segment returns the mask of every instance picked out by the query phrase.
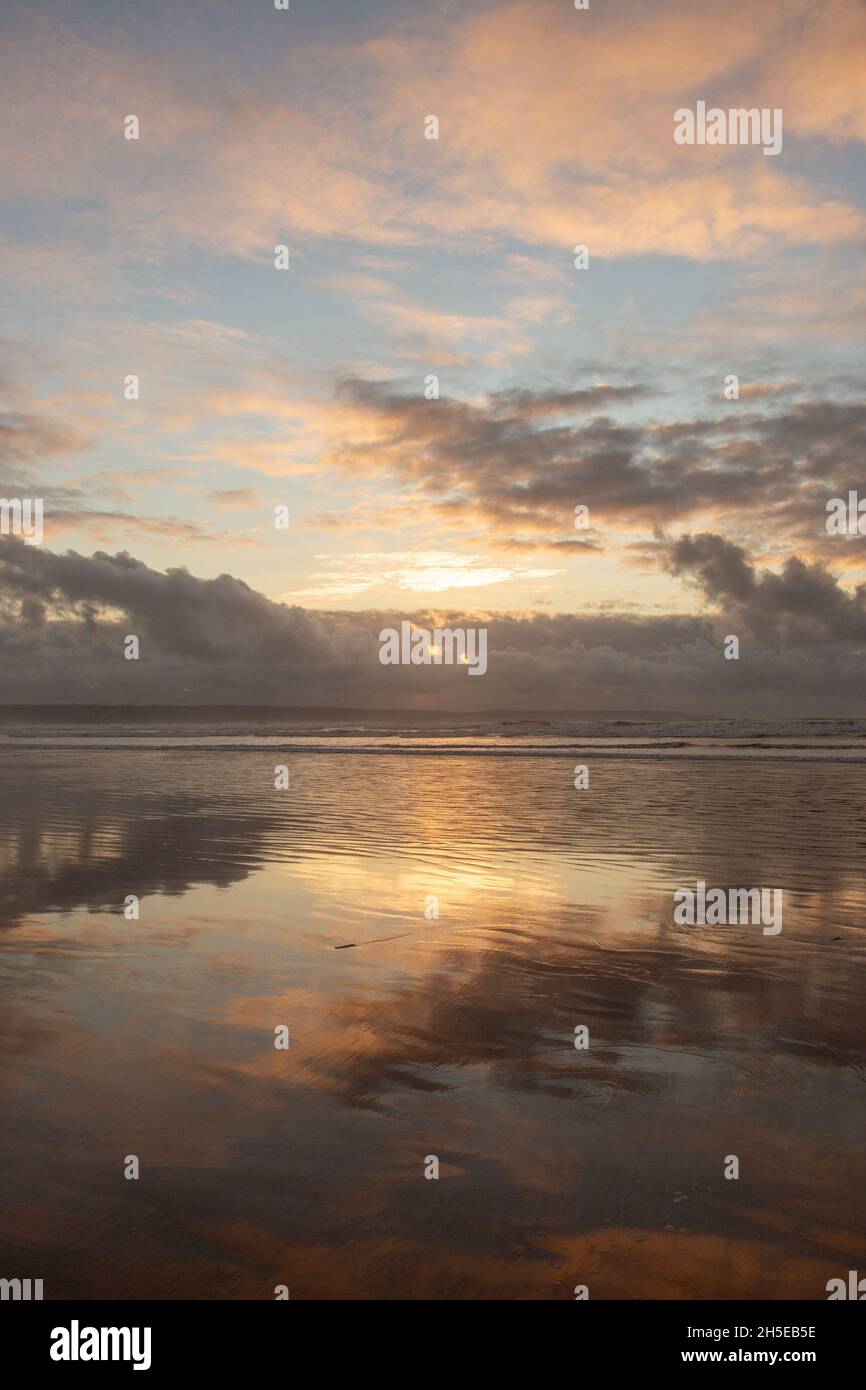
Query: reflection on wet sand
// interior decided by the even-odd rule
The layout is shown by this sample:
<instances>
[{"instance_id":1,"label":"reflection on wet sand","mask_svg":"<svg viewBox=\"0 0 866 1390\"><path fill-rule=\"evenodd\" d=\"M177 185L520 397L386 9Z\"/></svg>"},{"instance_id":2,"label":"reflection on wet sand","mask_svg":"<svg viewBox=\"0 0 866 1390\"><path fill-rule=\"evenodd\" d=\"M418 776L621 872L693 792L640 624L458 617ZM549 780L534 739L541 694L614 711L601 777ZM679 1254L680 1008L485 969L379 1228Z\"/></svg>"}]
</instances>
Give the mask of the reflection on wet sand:
<instances>
[{"instance_id":1,"label":"reflection on wet sand","mask_svg":"<svg viewBox=\"0 0 866 1390\"><path fill-rule=\"evenodd\" d=\"M858 768L604 762L586 792L573 789L571 765L554 760L303 756L293 761L290 792L274 790L273 757L261 754L14 752L0 759L6 792L0 815L0 975L4 1110L0 1239L8 1266L45 1279L45 1297L269 1298L285 1282L293 1297L566 1298L583 1282L595 1298L825 1298L825 1282L863 1261L862 1121L866 1078L863 1045L866 801ZM784 932L772 939L753 928L674 927L673 889L700 878L721 886L769 884L785 891ZM123 1181L123 1157L140 1156L141 1181ZM441 1180L424 1181L425 1155L439 1155ZM290 1026L289 1052L273 1049L274 1027ZM123 899L141 897L140 921L124 920ZM740 1157L740 1181L723 1178L728 1154ZM589 1028L590 1050L574 1049L575 1026ZM427 896L439 898L439 920L424 919Z\"/></svg>"}]
</instances>

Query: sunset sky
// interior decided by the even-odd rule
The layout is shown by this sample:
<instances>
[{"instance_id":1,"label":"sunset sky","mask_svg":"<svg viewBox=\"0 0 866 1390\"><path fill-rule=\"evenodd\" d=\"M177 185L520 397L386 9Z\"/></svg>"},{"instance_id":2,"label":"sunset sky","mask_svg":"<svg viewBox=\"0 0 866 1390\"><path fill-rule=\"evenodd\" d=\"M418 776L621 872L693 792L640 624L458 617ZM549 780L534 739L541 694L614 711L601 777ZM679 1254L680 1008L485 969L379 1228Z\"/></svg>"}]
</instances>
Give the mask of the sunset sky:
<instances>
[{"instance_id":1,"label":"sunset sky","mask_svg":"<svg viewBox=\"0 0 866 1390\"><path fill-rule=\"evenodd\" d=\"M858 0L708 3L542 0L512 5L474 0L293 0L283 13L270 0L69 1L59 11L12 2L2 16L2 296L0 496L45 498L44 545L0 540L0 700L232 700L344 704L601 705L765 712L861 712L866 671L866 538L827 535L826 501L866 487L864 380L866 185L866 7ZM387 615L490 620L489 675L467 694L465 672L392 672L377 665L375 636ZM776 158L756 146L677 146L673 112L696 104L783 109L784 143ZM116 661L118 631L143 633L150 665L130 672ZM718 656L723 634L740 633L745 653L735 672ZM140 376L140 400L124 400L124 377ZM290 507L290 530L274 529L274 505ZM139 116L140 140L123 139L126 115ZM289 246L290 270L274 269L276 245ZM591 527L575 530L575 505L589 506ZM727 375L739 376L740 400L724 399ZM425 379L436 374L441 399L425 399ZM589 268L574 268L577 244L589 247ZM439 140L425 139L427 116L439 117Z\"/></svg>"}]
</instances>

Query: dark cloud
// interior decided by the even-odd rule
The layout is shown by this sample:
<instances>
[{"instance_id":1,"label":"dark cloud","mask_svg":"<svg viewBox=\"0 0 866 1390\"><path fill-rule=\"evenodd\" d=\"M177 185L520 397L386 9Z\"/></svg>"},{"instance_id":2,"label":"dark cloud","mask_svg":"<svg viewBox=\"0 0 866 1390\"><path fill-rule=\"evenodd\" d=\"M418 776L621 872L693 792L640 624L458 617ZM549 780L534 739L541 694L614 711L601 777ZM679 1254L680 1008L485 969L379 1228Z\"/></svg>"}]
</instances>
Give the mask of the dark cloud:
<instances>
[{"instance_id":1,"label":"dark cloud","mask_svg":"<svg viewBox=\"0 0 866 1390\"><path fill-rule=\"evenodd\" d=\"M683 537L670 543L666 552L666 565L673 574L688 576L715 607L723 608L731 621L753 637L783 648L831 644L857 644L866 641L866 585L859 585L851 592L842 588L834 576L820 563L807 564L795 557L786 561L780 574L767 571L759 574L749 562L743 549L715 534L707 533Z\"/></svg>"},{"instance_id":2,"label":"dark cloud","mask_svg":"<svg viewBox=\"0 0 866 1390\"><path fill-rule=\"evenodd\" d=\"M862 707L866 677L864 597L860 590L849 596L822 567L791 562L779 576L757 573L740 550L714 535L658 544L665 565L700 586L716 611L640 617L607 612L522 616L443 612L317 612L273 602L230 574L203 580L180 568L159 573L128 554L62 555L12 539L0 540L0 659L4 675L4 702L231 703L462 709L680 709L710 713L857 713ZM487 627L488 672L476 678L460 667L381 666L378 633L406 617L430 629L440 624ZM733 630L748 638L739 663L723 660L723 637ZM124 660L123 638L132 632L140 638L141 660Z\"/></svg>"},{"instance_id":3,"label":"dark cloud","mask_svg":"<svg viewBox=\"0 0 866 1390\"><path fill-rule=\"evenodd\" d=\"M331 463L351 474L392 478L427 496L432 513L454 524L464 520L485 522L506 542L534 538L552 546L572 528L575 505L588 505L593 522L608 528L665 525L706 512L745 528L764 526L769 534L823 549L832 543L825 530L826 501L858 484L866 455L866 403L809 399L774 406L774 395L760 383L743 397L768 401L764 410L750 409L747 400L727 403L720 415L666 423L619 423L598 409L650 395L645 385L548 392L507 391L473 403L444 398L433 403L379 383L350 378L339 385L338 395L369 421L363 438L352 439L352 424L328 457Z\"/></svg>"},{"instance_id":4,"label":"dark cloud","mask_svg":"<svg viewBox=\"0 0 866 1390\"><path fill-rule=\"evenodd\" d=\"M598 385L587 388L565 391L549 391L509 390L490 395L489 402L494 414L517 415L527 419L537 417L541 418L596 410L607 404L640 400L654 394L648 387L641 385Z\"/></svg>"}]
</instances>

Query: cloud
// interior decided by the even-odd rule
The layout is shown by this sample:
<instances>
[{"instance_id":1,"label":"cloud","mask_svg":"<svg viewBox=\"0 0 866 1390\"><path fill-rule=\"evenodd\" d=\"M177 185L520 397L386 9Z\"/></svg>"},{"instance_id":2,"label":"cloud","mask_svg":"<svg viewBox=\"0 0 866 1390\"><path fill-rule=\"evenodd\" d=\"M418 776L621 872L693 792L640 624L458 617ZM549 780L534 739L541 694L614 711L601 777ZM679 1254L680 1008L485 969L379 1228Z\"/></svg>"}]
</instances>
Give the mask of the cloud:
<instances>
[{"instance_id":1,"label":"cloud","mask_svg":"<svg viewBox=\"0 0 866 1390\"><path fill-rule=\"evenodd\" d=\"M210 490L207 494L207 500L222 508L232 509L236 507L252 507L261 505L261 495L257 489L247 488L222 488Z\"/></svg>"},{"instance_id":2,"label":"cloud","mask_svg":"<svg viewBox=\"0 0 866 1390\"><path fill-rule=\"evenodd\" d=\"M507 615L447 610L316 612L271 601L230 574L203 580L180 568L157 572L128 554L61 555L11 539L0 541L0 649L7 702L236 703L454 709L677 708L712 713L721 709L756 713L770 700L775 713L859 710L866 676L864 595L847 596L826 571L800 564L787 565L781 575L757 574L736 549L715 537L698 537L671 547L666 563L698 580L720 611L643 616L610 613ZM473 682L461 668L383 667L378 660L380 631L406 617L423 626L484 626L488 629L489 673ZM723 636L730 631L732 606L756 637L737 664L722 659ZM141 660L124 661L123 640L131 632L140 638Z\"/></svg>"},{"instance_id":3,"label":"cloud","mask_svg":"<svg viewBox=\"0 0 866 1390\"><path fill-rule=\"evenodd\" d=\"M50 497L44 521L44 534L52 541L70 532L86 535L92 540L112 541L120 530L135 535L185 542L218 543L231 546L257 544L253 538L232 532L211 530L194 521L168 516L147 516L124 512L92 509L84 506L76 508L57 506Z\"/></svg>"},{"instance_id":4,"label":"cloud","mask_svg":"<svg viewBox=\"0 0 866 1390\"><path fill-rule=\"evenodd\" d=\"M665 560L672 574L689 576L713 605L724 608L731 624L760 640L783 648L830 644L856 644L866 642L866 585L858 585L853 592L846 591L822 564L807 564L797 557L788 558L780 574L771 572L759 573L748 560L742 548L712 533L683 537L669 544Z\"/></svg>"},{"instance_id":5,"label":"cloud","mask_svg":"<svg viewBox=\"0 0 866 1390\"><path fill-rule=\"evenodd\" d=\"M731 0L721 24L715 11L700 12L687 0L660 7L634 3L600 8L589 19L556 0L537 0L440 15L409 9L383 34L343 42L338 29L325 44L271 35L254 79L239 97L220 65L202 53L192 77L183 55L120 46L114 33L94 38L39 22L7 43L2 81L16 123L0 157L0 170L8 195L45 204L76 203L75 229L88 235L96 224L150 257L189 245L266 264L275 242L288 235L304 253L313 238L358 239L381 249L440 241L485 248L492 240L566 249L583 240L601 257L656 253L705 258L773 257L782 245L827 246L863 237L863 211L814 182L808 161L785 152L785 166L771 170L758 149L675 147L672 112L702 96L729 106L763 104L784 107L786 134L833 146L866 139L866 115L859 76L866 58L864 7L846 0L795 0L794 5ZM122 139L122 118L130 110L141 117L141 141ZM441 140L425 141L422 123L430 111L441 116Z\"/></svg>"},{"instance_id":6,"label":"cloud","mask_svg":"<svg viewBox=\"0 0 866 1390\"><path fill-rule=\"evenodd\" d=\"M5 469L22 464L31 465L38 460L55 455L76 453L84 448L86 443L85 437L73 429L63 428L45 416L10 412L0 413L0 463Z\"/></svg>"},{"instance_id":7,"label":"cloud","mask_svg":"<svg viewBox=\"0 0 866 1390\"><path fill-rule=\"evenodd\" d=\"M857 400L789 399L787 392L755 391L755 409L745 400L726 404L716 415L659 422L621 423L604 413L606 407L646 400L654 394L647 384L566 389L504 391L469 401L447 398L432 402L388 383L349 379L339 384L331 429L332 443L320 460L348 477L389 480L445 524L477 525L494 533L499 545L560 547L574 532L574 507L589 506L593 545L614 545L618 533L720 514L777 550L799 541L813 552L827 548L825 502L859 481L866 447L866 406Z\"/></svg>"},{"instance_id":8,"label":"cloud","mask_svg":"<svg viewBox=\"0 0 866 1390\"><path fill-rule=\"evenodd\" d=\"M316 560L327 564L298 590L284 596L285 600L331 602L349 598L387 584L413 594L440 594L456 589L485 587L519 579L537 579L555 576L560 571L491 562L487 556L437 551L355 553L345 557L317 555Z\"/></svg>"}]
</instances>

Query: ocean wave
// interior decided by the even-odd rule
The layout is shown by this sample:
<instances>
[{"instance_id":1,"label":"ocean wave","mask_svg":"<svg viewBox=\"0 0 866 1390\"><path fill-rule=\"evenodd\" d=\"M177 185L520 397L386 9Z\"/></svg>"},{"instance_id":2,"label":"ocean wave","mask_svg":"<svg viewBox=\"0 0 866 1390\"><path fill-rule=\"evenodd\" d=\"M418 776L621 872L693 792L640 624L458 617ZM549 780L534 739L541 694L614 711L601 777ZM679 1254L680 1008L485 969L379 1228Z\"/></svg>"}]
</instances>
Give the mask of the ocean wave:
<instances>
[{"instance_id":1,"label":"ocean wave","mask_svg":"<svg viewBox=\"0 0 866 1390\"><path fill-rule=\"evenodd\" d=\"M61 752L245 753L312 755L316 754L436 757L560 758L581 761L602 759L722 761L764 761L866 763L866 743L782 743L765 740L760 742L665 740L597 742L586 739L550 739L543 741L496 740L476 736L462 740L388 737L307 738L248 735L241 742L230 736L193 736L170 738L154 736L83 737L71 736L0 736L0 754L24 751Z\"/></svg>"}]
</instances>

